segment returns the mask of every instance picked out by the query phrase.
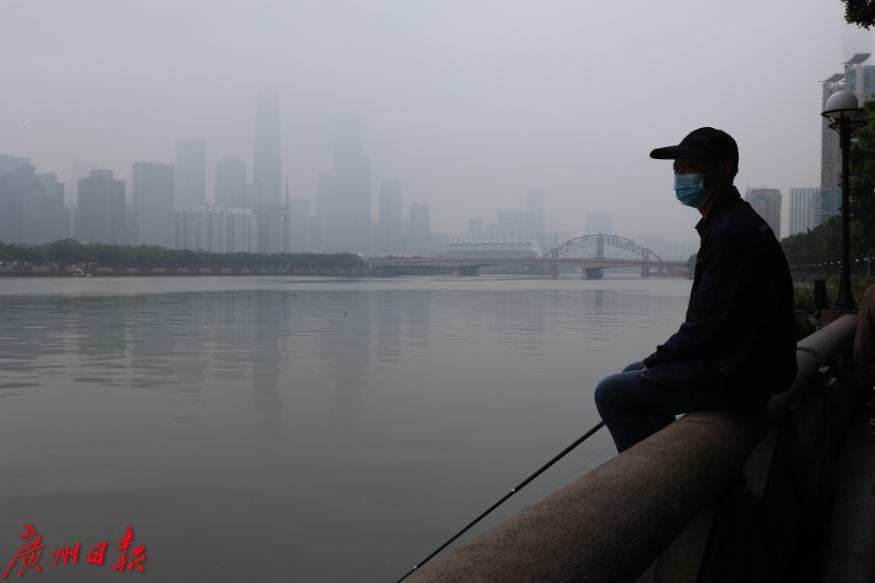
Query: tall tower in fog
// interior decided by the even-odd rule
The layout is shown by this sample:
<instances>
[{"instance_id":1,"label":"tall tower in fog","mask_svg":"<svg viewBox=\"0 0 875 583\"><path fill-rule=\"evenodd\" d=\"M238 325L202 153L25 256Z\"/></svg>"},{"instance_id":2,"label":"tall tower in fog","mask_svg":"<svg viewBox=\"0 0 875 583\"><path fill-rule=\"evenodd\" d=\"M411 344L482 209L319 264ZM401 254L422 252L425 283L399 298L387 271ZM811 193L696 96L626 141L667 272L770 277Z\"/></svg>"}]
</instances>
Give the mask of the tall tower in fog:
<instances>
[{"instance_id":1,"label":"tall tower in fog","mask_svg":"<svg viewBox=\"0 0 875 583\"><path fill-rule=\"evenodd\" d=\"M76 230L79 241L113 244L123 244L125 235L125 182L114 178L112 170L99 169L91 171L89 177L80 180L78 184L79 201L78 222Z\"/></svg>"},{"instance_id":2,"label":"tall tower in fog","mask_svg":"<svg viewBox=\"0 0 875 583\"><path fill-rule=\"evenodd\" d=\"M402 196L400 182L396 179L387 177L382 179L380 188L378 228L376 246L377 250L384 253L389 252L396 252L402 249Z\"/></svg>"},{"instance_id":3,"label":"tall tower in fog","mask_svg":"<svg viewBox=\"0 0 875 583\"><path fill-rule=\"evenodd\" d=\"M181 209L206 202L206 146L205 141L197 138L181 138L176 141L175 197L176 208Z\"/></svg>"},{"instance_id":4,"label":"tall tower in fog","mask_svg":"<svg viewBox=\"0 0 875 583\"><path fill-rule=\"evenodd\" d=\"M215 204L224 208L249 208L250 203L246 196L246 167L244 162L238 158L226 157L217 161L215 179Z\"/></svg>"},{"instance_id":5,"label":"tall tower in fog","mask_svg":"<svg viewBox=\"0 0 875 583\"><path fill-rule=\"evenodd\" d=\"M262 253L275 253L284 251L287 237L285 221L286 215L282 193L281 148L279 101L276 90L264 90L258 96L256 112L253 169L253 201L258 219L258 251Z\"/></svg>"},{"instance_id":6,"label":"tall tower in fog","mask_svg":"<svg viewBox=\"0 0 875 583\"><path fill-rule=\"evenodd\" d=\"M278 97L276 90L264 90L259 94L256 111L254 151L253 182L257 190L258 202L264 204L282 204L282 196L280 116Z\"/></svg>"},{"instance_id":7,"label":"tall tower in fog","mask_svg":"<svg viewBox=\"0 0 875 583\"><path fill-rule=\"evenodd\" d=\"M323 227L324 250L340 252L370 252L371 211L371 173L370 160L364 152L361 124L354 120L347 119L337 121L334 128L332 165L331 170L320 174L317 198L317 212Z\"/></svg>"}]
</instances>

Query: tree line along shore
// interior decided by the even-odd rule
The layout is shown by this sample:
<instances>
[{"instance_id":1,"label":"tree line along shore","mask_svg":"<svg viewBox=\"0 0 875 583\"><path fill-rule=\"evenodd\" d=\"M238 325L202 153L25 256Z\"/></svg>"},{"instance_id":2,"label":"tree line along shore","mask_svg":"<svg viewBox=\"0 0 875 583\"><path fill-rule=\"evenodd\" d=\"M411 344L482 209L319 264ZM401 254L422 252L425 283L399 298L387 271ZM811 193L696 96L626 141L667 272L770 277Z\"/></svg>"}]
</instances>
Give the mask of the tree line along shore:
<instances>
[{"instance_id":1,"label":"tree line along shore","mask_svg":"<svg viewBox=\"0 0 875 583\"><path fill-rule=\"evenodd\" d=\"M337 272L352 273L367 270L367 264L360 256L350 253L215 253L200 251L170 249L154 246L131 246L94 243L81 243L71 238L40 245L0 244L0 274L67 275L92 274L166 274L170 275L283 272L288 273L330 273Z\"/></svg>"}]
</instances>

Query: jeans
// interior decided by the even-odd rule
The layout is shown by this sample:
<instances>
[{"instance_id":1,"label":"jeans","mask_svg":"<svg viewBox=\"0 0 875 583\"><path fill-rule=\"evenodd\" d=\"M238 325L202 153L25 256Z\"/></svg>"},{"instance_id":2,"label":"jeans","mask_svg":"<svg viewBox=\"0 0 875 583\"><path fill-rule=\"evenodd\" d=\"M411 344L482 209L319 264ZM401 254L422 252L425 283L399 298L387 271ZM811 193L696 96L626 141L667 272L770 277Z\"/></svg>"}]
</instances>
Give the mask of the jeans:
<instances>
[{"instance_id":1,"label":"jeans","mask_svg":"<svg viewBox=\"0 0 875 583\"><path fill-rule=\"evenodd\" d=\"M875 349L875 286L869 286L864 293L863 299L860 305L854 343L854 371L857 378L862 381L867 365L871 364L873 359L873 349Z\"/></svg>"},{"instance_id":2,"label":"jeans","mask_svg":"<svg viewBox=\"0 0 875 583\"><path fill-rule=\"evenodd\" d=\"M609 430L620 453L663 428L675 420L675 415L697 409L711 409L720 408L719 396L708 389L706 383L691 385L669 385L657 383L640 377L640 372L644 367L640 360L625 367L623 372L606 377L597 386L594 397L599 413Z\"/></svg>"}]
</instances>

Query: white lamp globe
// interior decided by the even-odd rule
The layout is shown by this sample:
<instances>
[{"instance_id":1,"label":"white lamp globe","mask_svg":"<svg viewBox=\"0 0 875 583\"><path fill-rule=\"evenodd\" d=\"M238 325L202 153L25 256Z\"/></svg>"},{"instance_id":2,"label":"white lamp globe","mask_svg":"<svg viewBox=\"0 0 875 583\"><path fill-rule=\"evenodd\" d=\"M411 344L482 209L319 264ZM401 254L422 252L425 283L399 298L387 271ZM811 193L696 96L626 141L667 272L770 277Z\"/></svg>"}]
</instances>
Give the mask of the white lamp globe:
<instances>
[{"instance_id":1,"label":"white lamp globe","mask_svg":"<svg viewBox=\"0 0 875 583\"><path fill-rule=\"evenodd\" d=\"M846 118L854 118L860 111L858 99L853 92L846 90L842 90L834 93L827 99L822 115L836 121Z\"/></svg>"}]
</instances>

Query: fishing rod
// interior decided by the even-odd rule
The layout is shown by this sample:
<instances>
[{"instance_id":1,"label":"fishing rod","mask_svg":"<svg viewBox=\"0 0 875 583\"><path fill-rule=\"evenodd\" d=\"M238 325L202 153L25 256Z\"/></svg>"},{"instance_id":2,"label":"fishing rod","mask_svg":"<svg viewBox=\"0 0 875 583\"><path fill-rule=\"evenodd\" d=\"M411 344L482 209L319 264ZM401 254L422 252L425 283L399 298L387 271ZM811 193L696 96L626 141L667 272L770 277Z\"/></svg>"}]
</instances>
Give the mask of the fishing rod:
<instances>
[{"instance_id":1,"label":"fishing rod","mask_svg":"<svg viewBox=\"0 0 875 583\"><path fill-rule=\"evenodd\" d=\"M396 582L400 583L425 564L442 550L452 543L499 506L571 451L599 430L605 423L601 421L555 456L548 462L512 489L504 496L457 533L415 566Z\"/></svg>"}]
</instances>

